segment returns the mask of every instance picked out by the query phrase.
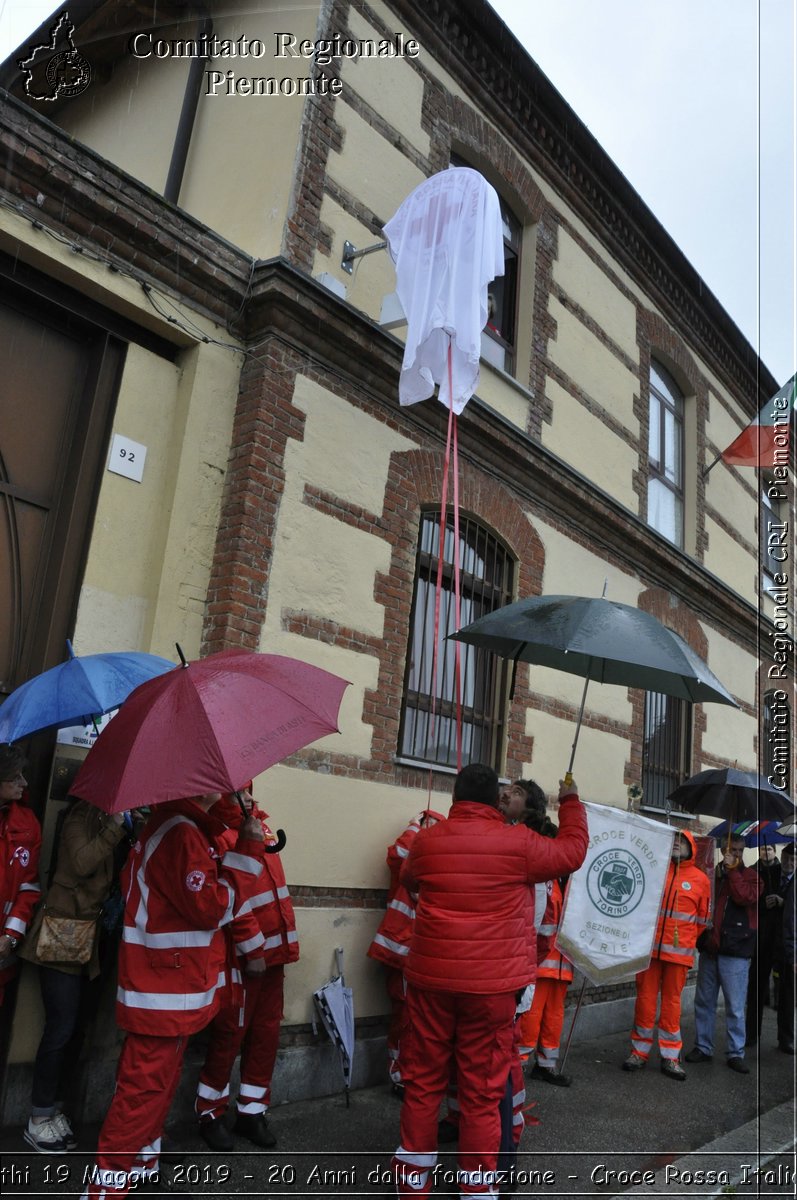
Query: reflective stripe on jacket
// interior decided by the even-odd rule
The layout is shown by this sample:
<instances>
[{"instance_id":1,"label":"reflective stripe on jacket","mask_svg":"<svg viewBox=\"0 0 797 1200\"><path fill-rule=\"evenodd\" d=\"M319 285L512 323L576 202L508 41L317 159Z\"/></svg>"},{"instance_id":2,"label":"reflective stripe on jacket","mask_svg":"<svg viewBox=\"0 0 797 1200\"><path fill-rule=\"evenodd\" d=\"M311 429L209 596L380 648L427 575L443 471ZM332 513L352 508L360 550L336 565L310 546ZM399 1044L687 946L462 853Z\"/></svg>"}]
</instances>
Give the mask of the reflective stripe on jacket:
<instances>
[{"instance_id":1,"label":"reflective stripe on jacket","mask_svg":"<svg viewBox=\"0 0 797 1200\"><path fill-rule=\"evenodd\" d=\"M446 820L442 814L429 810L425 810L414 817L398 839L387 849L386 860L390 875L387 908L372 942L367 952L368 956L390 967L403 970L409 950L409 944L415 916L415 905L412 895L400 882L400 872L416 836L428 820L428 826Z\"/></svg>"},{"instance_id":2,"label":"reflective stripe on jacket","mask_svg":"<svg viewBox=\"0 0 797 1200\"><path fill-rule=\"evenodd\" d=\"M542 921L537 933L537 978L550 978L568 982L572 981L574 973L572 963L562 955L554 943L561 919L563 903L563 892L558 879L553 879L546 882L547 903Z\"/></svg>"},{"instance_id":3,"label":"reflective stripe on jacket","mask_svg":"<svg viewBox=\"0 0 797 1200\"><path fill-rule=\"evenodd\" d=\"M231 926L231 935L237 956L247 958L262 957L269 967L298 961L299 947L294 911L279 853L266 853L267 847L275 844L277 839L266 822L267 814L255 806L252 811L261 823L265 839L257 855L263 869L256 885L237 912ZM228 854L236 844L237 831L244 818L239 805L234 803L214 806L213 815L219 814L229 827L222 836L221 841Z\"/></svg>"},{"instance_id":4,"label":"reflective stripe on jacket","mask_svg":"<svg viewBox=\"0 0 797 1200\"><path fill-rule=\"evenodd\" d=\"M223 853L223 823L211 817L190 799L160 804L153 812L123 870L122 885L126 903L118 973L117 1024L125 1030L159 1036L187 1035L204 1028L219 1006L229 967L225 928L262 874L261 843L245 840L237 843L235 851Z\"/></svg>"},{"instance_id":5,"label":"reflective stripe on jacket","mask_svg":"<svg viewBox=\"0 0 797 1200\"><path fill-rule=\"evenodd\" d=\"M0 931L18 940L25 935L34 908L40 897L41 890L38 878L39 859L41 844L41 828L35 814L26 805L12 801L0 809ZM13 962L0 973L0 986L13 977L17 970L17 963Z\"/></svg>"},{"instance_id":6,"label":"reflective stripe on jacket","mask_svg":"<svg viewBox=\"0 0 797 1200\"><path fill-rule=\"evenodd\" d=\"M690 846L691 857L678 863L669 863L651 957L689 967L693 966L696 941L708 924L711 895L711 883L705 871L695 865L696 845L690 832L680 831Z\"/></svg>"}]
</instances>

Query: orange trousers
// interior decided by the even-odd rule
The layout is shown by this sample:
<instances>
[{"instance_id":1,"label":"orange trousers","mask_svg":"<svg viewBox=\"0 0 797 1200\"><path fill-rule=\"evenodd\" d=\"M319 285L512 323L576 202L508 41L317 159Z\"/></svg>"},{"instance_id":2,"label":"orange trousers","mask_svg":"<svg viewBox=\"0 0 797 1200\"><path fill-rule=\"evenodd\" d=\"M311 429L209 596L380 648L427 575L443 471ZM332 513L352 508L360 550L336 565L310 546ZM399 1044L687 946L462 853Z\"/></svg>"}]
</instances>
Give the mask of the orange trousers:
<instances>
[{"instance_id":1,"label":"orange trousers","mask_svg":"<svg viewBox=\"0 0 797 1200\"><path fill-rule=\"evenodd\" d=\"M646 970L636 975L636 999L633 1028L631 1038L633 1051L646 1060L652 1047L660 996L660 1008L658 1016L658 1035L659 1053L662 1058L676 1060L681 1057L682 1041L680 1028L681 998L689 966L653 958Z\"/></svg>"},{"instance_id":2,"label":"orange trousers","mask_svg":"<svg viewBox=\"0 0 797 1200\"><path fill-rule=\"evenodd\" d=\"M520 1035L520 1054L529 1054L537 1049L537 1061L540 1066L551 1070L555 1069L559 1056L561 1036L564 1019L564 1007L569 981L542 977L537 978L531 1008L519 1017Z\"/></svg>"}]
</instances>

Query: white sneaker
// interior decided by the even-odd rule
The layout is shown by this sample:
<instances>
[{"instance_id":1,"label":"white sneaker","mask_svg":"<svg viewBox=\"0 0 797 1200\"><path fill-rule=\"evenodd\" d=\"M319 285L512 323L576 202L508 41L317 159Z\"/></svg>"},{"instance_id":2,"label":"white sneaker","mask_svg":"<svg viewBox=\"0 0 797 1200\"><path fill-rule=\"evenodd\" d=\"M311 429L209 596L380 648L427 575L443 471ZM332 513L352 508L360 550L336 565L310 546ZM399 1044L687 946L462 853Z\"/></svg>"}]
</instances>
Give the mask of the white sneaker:
<instances>
[{"instance_id":1,"label":"white sneaker","mask_svg":"<svg viewBox=\"0 0 797 1200\"><path fill-rule=\"evenodd\" d=\"M38 1152L45 1153L61 1153L67 1150L66 1141L53 1117L49 1117L40 1122L34 1123L33 1118L29 1119L24 1135L25 1141Z\"/></svg>"},{"instance_id":2,"label":"white sneaker","mask_svg":"<svg viewBox=\"0 0 797 1200\"><path fill-rule=\"evenodd\" d=\"M75 1150L78 1146L78 1141L69 1121L65 1114L59 1111L52 1118L52 1122L65 1142L67 1150Z\"/></svg>"}]
</instances>

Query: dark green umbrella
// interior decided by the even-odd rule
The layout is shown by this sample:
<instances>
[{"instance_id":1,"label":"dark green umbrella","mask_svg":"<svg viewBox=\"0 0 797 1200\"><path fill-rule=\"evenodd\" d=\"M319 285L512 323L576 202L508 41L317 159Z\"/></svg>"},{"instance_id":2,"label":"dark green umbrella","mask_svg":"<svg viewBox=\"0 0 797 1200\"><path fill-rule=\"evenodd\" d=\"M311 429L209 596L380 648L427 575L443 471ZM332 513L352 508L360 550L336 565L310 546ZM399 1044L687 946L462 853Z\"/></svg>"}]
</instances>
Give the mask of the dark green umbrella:
<instances>
[{"instance_id":1,"label":"dark green umbrella","mask_svg":"<svg viewBox=\"0 0 797 1200\"><path fill-rule=\"evenodd\" d=\"M456 640L490 650L517 663L526 662L568 672L586 680L570 763L572 769L589 680L658 692L695 703L716 702L738 707L734 699L701 659L682 638L647 612L609 599L559 595L527 598L489 613L450 636Z\"/></svg>"}]
</instances>

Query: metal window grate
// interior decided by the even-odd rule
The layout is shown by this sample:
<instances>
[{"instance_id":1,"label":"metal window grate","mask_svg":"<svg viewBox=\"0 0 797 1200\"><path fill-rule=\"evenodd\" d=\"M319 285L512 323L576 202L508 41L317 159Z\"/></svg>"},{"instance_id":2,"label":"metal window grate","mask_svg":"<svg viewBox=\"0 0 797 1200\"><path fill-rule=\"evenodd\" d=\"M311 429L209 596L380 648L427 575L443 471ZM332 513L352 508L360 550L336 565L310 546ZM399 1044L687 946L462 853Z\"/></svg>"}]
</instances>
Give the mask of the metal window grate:
<instances>
[{"instance_id":1,"label":"metal window grate","mask_svg":"<svg viewBox=\"0 0 797 1200\"><path fill-rule=\"evenodd\" d=\"M421 522L399 748L400 756L447 767L456 766L456 711L455 644L445 638L456 629L453 568L454 556L454 521L450 512L446 522L438 636L438 656L435 715L432 723L432 703L435 600L440 534L440 514L424 513ZM460 657L463 765L480 761L500 770L503 747L508 674L506 661L487 651L460 644ZM512 601L515 565L509 553L489 531L470 518L460 517L460 573L461 621L462 626Z\"/></svg>"},{"instance_id":2,"label":"metal window grate","mask_svg":"<svg viewBox=\"0 0 797 1200\"><path fill-rule=\"evenodd\" d=\"M645 702L642 778L643 806L666 809L668 795L687 778L690 772L691 752L691 705L686 701L659 693L647 692Z\"/></svg>"}]
</instances>

